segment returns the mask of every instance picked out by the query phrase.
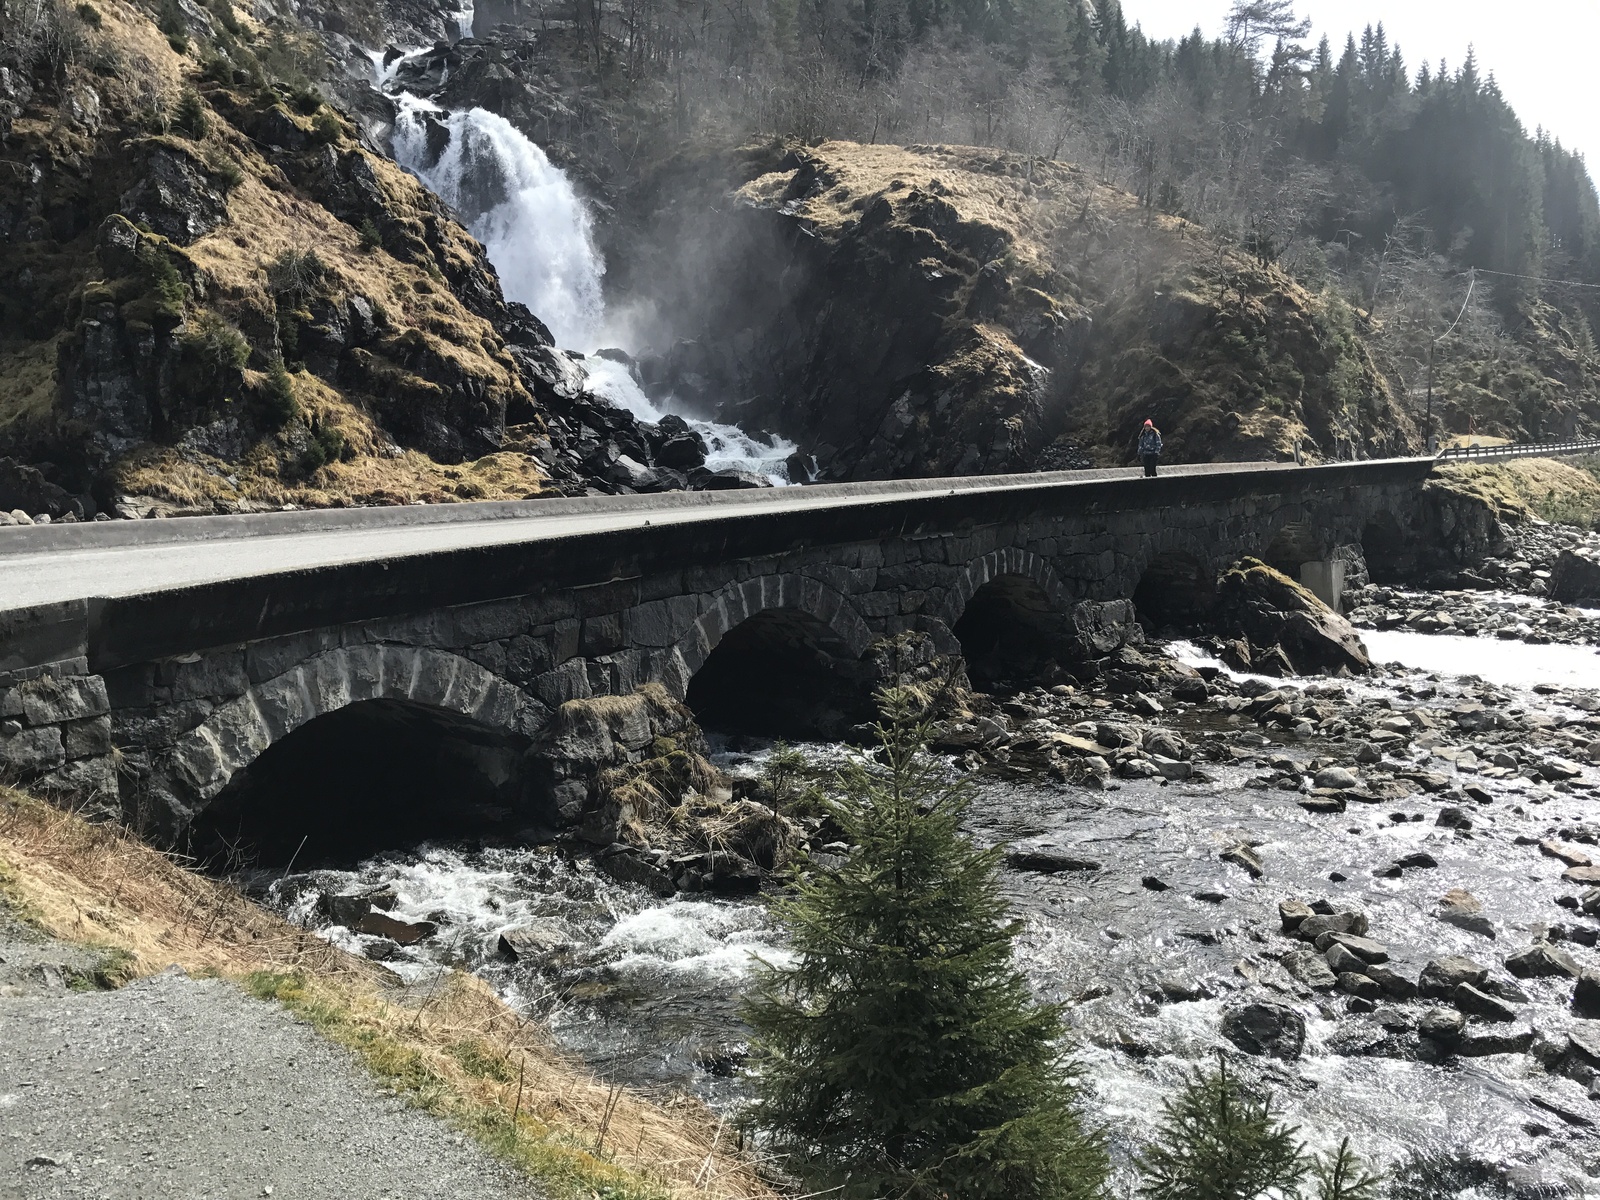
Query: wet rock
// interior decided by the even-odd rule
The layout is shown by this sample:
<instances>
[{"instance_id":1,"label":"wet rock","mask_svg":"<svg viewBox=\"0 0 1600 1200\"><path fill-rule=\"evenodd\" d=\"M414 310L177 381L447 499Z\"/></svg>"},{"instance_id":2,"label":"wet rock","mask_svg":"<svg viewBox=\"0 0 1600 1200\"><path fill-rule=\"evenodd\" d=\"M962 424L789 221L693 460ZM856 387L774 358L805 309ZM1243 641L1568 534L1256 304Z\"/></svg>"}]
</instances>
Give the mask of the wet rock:
<instances>
[{"instance_id":1,"label":"wet rock","mask_svg":"<svg viewBox=\"0 0 1600 1200\"><path fill-rule=\"evenodd\" d=\"M641 886L664 898L673 895L677 890L674 878L663 865L645 857L635 847L619 844L613 846L596 859L596 866L607 875L619 882Z\"/></svg>"},{"instance_id":2,"label":"wet rock","mask_svg":"<svg viewBox=\"0 0 1600 1200\"><path fill-rule=\"evenodd\" d=\"M1600 884L1600 866L1577 866L1570 867L1562 873L1561 879L1566 882L1587 885Z\"/></svg>"},{"instance_id":3,"label":"wet rock","mask_svg":"<svg viewBox=\"0 0 1600 1200\"><path fill-rule=\"evenodd\" d=\"M1455 1053L1462 1057L1481 1057L1500 1054L1526 1054L1534 1044L1535 1032L1527 1027L1511 1030L1485 1029L1469 1025L1453 1047Z\"/></svg>"},{"instance_id":4,"label":"wet rock","mask_svg":"<svg viewBox=\"0 0 1600 1200\"><path fill-rule=\"evenodd\" d=\"M393 909L397 901L397 895L393 887L383 886L354 893L321 896L318 905L319 909L332 923L354 929L362 919L375 909L386 911Z\"/></svg>"},{"instance_id":5,"label":"wet rock","mask_svg":"<svg viewBox=\"0 0 1600 1200\"><path fill-rule=\"evenodd\" d=\"M1435 1009L1424 1014L1417 1027L1420 1036L1441 1042L1453 1043L1459 1039L1465 1027L1465 1018L1460 1012L1444 1009Z\"/></svg>"},{"instance_id":6,"label":"wet rock","mask_svg":"<svg viewBox=\"0 0 1600 1200\"><path fill-rule=\"evenodd\" d=\"M498 936L497 949L499 954L514 961L549 953L569 943L564 931L553 923L534 923L505 930Z\"/></svg>"},{"instance_id":7,"label":"wet rock","mask_svg":"<svg viewBox=\"0 0 1600 1200\"><path fill-rule=\"evenodd\" d=\"M1246 558L1222 574L1217 587L1215 618L1220 628L1245 637L1254 644L1280 649L1295 669L1304 672L1345 670L1363 673L1371 667L1366 651L1353 627L1297 583L1258 560Z\"/></svg>"},{"instance_id":8,"label":"wet rock","mask_svg":"<svg viewBox=\"0 0 1600 1200\"><path fill-rule=\"evenodd\" d=\"M1365 961L1341 944L1334 943L1327 946L1323 954L1330 968L1338 975L1350 972L1361 973L1366 965Z\"/></svg>"},{"instance_id":9,"label":"wet rock","mask_svg":"<svg viewBox=\"0 0 1600 1200\"><path fill-rule=\"evenodd\" d=\"M1577 977L1581 974L1581 969L1571 955L1547 942L1537 942L1527 949L1507 957L1504 961L1505 968L1518 978Z\"/></svg>"},{"instance_id":10,"label":"wet rock","mask_svg":"<svg viewBox=\"0 0 1600 1200\"><path fill-rule=\"evenodd\" d=\"M1279 911L1283 931L1287 933L1294 932L1305 919L1315 915L1311 907L1300 900L1291 898L1280 902Z\"/></svg>"},{"instance_id":11,"label":"wet rock","mask_svg":"<svg viewBox=\"0 0 1600 1200\"><path fill-rule=\"evenodd\" d=\"M1007 865L1018 870L1050 874L1065 872L1089 872L1102 870L1102 864L1098 861L1053 848L1035 846L1031 847L1015 847L1006 854Z\"/></svg>"},{"instance_id":12,"label":"wet rock","mask_svg":"<svg viewBox=\"0 0 1600 1200\"><path fill-rule=\"evenodd\" d=\"M1219 856L1222 861L1241 867L1253 878L1261 878L1265 873L1264 863L1254 849L1241 841L1223 851Z\"/></svg>"},{"instance_id":13,"label":"wet rock","mask_svg":"<svg viewBox=\"0 0 1600 1200\"><path fill-rule=\"evenodd\" d=\"M1487 969L1469 958L1462 956L1445 956L1428 961L1422 970L1418 982L1419 992L1425 996L1443 999L1449 999L1460 984L1479 985L1487 976Z\"/></svg>"},{"instance_id":14,"label":"wet rock","mask_svg":"<svg viewBox=\"0 0 1600 1200\"><path fill-rule=\"evenodd\" d=\"M1451 1000L1460 1011L1469 1015L1492 1021L1511 1021L1517 1019L1517 1010L1511 1004L1468 983L1460 983L1452 991Z\"/></svg>"},{"instance_id":15,"label":"wet rock","mask_svg":"<svg viewBox=\"0 0 1600 1200\"><path fill-rule=\"evenodd\" d=\"M1578 847L1553 839L1545 839L1538 844L1543 855L1557 859L1570 867L1593 866L1593 859L1590 853Z\"/></svg>"},{"instance_id":16,"label":"wet rock","mask_svg":"<svg viewBox=\"0 0 1600 1200\"><path fill-rule=\"evenodd\" d=\"M1364 973L1353 971L1340 971L1338 975L1338 986L1341 991L1369 1002L1374 1002L1383 996L1383 992L1379 984Z\"/></svg>"},{"instance_id":17,"label":"wet rock","mask_svg":"<svg viewBox=\"0 0 1600 1200\"><path fill-rule=\"evenodd\" d=\"M1314 778L1314 787L1342 790L1360 787L1360 779L1352 772L1342 767L1328 767L1318 771Z\"/></svg>"},{"instance_id":18,"label":"wet rock","mask_svg":"<svg viewBox=\"0 0 1600 1200\"><path fill-rule=\"evenodd\" d=\"M1581 971L1575 982L1572 1004L1573 1011L1582 1016L1592 1018L1600 1018L1600 973L1589 968Z\"/></svg>"},{"instance_id":19,"label":"wet rock","mask_svg":"<svg viewBox=\"0 0 1600 1200\"><path fill-rule=\"evenodd\" d=\"M1366 915L1358 909L1328 914L1316 914L1302 921L1294 933L1302 940L1313 942L1323 934L1331 932L1363 935L1367 932L1368 924Z\"/></svg>"},{"instance_id":20,"label":"wet rock","mask_svg":"<svg viewBox=\"0 0 1600 1200\"><path fill-rule=\"evenodd\" d=\"M1563 549L1552 566L1548 589L1549 598L1562 603L1575 604L1584 601L1600 602L1600 562L1569 549Z\"/></svg>"},{"instance_id":21,"label":"wet rock","mask_svg":"<svg viewBox=\"0 0 1600 1200\"><path fill-rule=\"evenodd\" d=\"M1306 949L1287 951L1280 960L1286 971L1295 979L1309 988L1320 991L1332 990L1337 985L1337 977L1322 955Z\"/></svg>"},{"instance_id":22,"label":"wet rock","mask_svg":"<svg viewBox=\"0 0 1600 1200\"><path fill-rule=\"evenodd\" d=\"M395 918L380 910L374 910L367 913L352 927L355 932L387 938L402 946L409 946L433 936L438 931L438 925L431 921L409 922Z\"/></svg>"},{"instance_id":23,"label":"wet rock","mask_svg":"<svg viewBox=\"0 0 1600 1200\"><path fill-rule=\"evenodd\" d=\"M1402 1000L1410 999L1416 996L1419 990L1419 975L1416 970L1403 964L1385 963L1372 963L1367 966L1365 973L1376 982L1391 997Z\"/></svg>"},{"instance_id":24,"label":"wet rock","mask_svg":"<svg viewBox=\"0 0 1600 1200\"><path fill-rule=\"evenodd\" d=\"M1314 943L1319 951L1327 952L1336 943L1352 953L1364 963L1377 964L1386 962L1389 956L1387 947L1373 940L1356 935L1328 932L1319 936Z\"/></svg>"},{"instance_id":25,"label":"wet rock","mask_svg":"<svg viewBox=\"0 0 1600 1200\"><path fill-rule=\"evenodd\" d=\"M1410 1032L1414 1027L1414 1020L1402 1010L1390 1007L1379 1007L1373 1013L1374 1021L1387 1032L1393 1034Z\"/></svg>"},{"instance_id":26,"label":"wet rock","mask_svg":"<svg viewBox=\"0 0 1600 1200\"><path fill-rule=\"evenodd\" d=\"M1423 851L1416 851L1395 860L1392 866L1400 870L1415 869L1430 869L1437 868L1438 862L1433 856Z\"/></svg>"},{"instance_id":27,"label":"wet rock","mask_svg":"<svg viewBox=\"0 0 1600 1200\"><path fill-rule=\"evenodd\" d=\"M1469 892L1462 889L1452 889L1445 893L1435 914L1442 921L1472 933L1491 939L1497 938L1496 931L1490 919L1482 914L1482 903Z\"/></svg>"},{"instance_id":28,"label":"wet rock","mask_svg":"<svg viewBox=\"0 0 1600 1200\"><path fill-rule=\"evenodd\" d=\"M1300 1056L1305 1042L1305 1021L1298 1013L1284 1005L1263 1001L1250 1003L1224 1012L1220 1027L1222 1035L1247 1054L1293 1060Z\"/></svg>"},{"instance_id":29,"label":"wet rock","mask_svg":"<svg viewBox=\"0 0 1600 1200\"><path fill-rule=\"evenodd\" d=\"M1472 822L1469 816L1459 807L1447 806L1440 811L1435 823L1439 827L1457 830L1471 830Z\"/></svg>"},{"instance_id":30,"label":"wet rock","mask_svg":"<svg viewBox=\"0 0 1600 1200\"><path fill-rule=\"evenodd\" d=\"M1158 998L1158 1002L1179 1003L1191 1002L1210 998L1213 993L1203 985L1184 975L1169 973L1157 977L1146 992Z\"/></svg>"}]
</instances>

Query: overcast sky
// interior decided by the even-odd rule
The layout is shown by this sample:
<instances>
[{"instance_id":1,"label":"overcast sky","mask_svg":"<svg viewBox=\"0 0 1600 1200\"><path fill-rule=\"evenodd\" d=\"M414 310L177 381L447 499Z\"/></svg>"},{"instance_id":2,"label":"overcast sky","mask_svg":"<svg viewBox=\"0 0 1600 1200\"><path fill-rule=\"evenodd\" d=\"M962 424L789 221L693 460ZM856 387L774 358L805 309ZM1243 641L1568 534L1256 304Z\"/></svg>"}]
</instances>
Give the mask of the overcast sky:
<instances>
[{"instance_id":1,"label":"overcast sky","mask_svg":"<svg viewBox=\"0 0 1600 1200\"><path fill-rule=\"evenodd\" d=\"M1296 11L1315 22L1311 41L1326 33L1338 57L1346 35L1382 21L1391 44L1399 43L1412 78L1424 57L1434 66L1444 56L1453 71L1463 61L1469 44L1474 45L1482 74L1491 72L1530 134L1541 124L1567 147L1584 153L1592 175L1600 158L1600 85L1595 64L1600 52L1600 0L1388 0L1301 0ZM1231 0L1123 0L1125 14L1154 38L1182 37L1198 24L1208 36L1221 33Z\"/></svg>"}]
</instances>

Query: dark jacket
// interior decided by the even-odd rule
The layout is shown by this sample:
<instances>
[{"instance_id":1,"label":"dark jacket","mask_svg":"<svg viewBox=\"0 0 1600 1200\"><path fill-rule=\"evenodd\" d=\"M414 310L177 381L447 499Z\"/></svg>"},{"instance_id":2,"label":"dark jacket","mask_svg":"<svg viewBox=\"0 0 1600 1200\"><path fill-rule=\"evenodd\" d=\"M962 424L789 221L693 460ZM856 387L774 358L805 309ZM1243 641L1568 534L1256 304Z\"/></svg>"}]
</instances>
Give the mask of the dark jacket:
<instances>
[{"instance_id":1,"label":"dark jacket","mask_svg":"<svg viewBox=\"0 0 1600 1200\"><path fill-rule=\"evenodd\" d=\"M1151 427L1147 427L1142 429L1138 439L1137 451L1141 456L1161 453L1162 448L1162 439L1158 429Z\"/></svg>"}]
</instances>

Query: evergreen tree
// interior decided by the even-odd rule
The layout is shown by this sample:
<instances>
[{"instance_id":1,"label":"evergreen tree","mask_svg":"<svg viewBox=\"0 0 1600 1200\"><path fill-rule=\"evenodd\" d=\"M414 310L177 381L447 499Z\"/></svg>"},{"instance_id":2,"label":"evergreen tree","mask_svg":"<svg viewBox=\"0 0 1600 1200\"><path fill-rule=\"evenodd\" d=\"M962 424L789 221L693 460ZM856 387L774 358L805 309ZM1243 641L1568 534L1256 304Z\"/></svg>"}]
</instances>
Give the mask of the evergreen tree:
<instances>
[{"instance_id":1,"label":"evergreen tree","mask_svg":"<svg viewBox=\"0 0 1600 1200\"><path fill-rule=\"evenodd\" d=\"M796 896L777 907L791 935L794 963L764 968L747 1008L757 1075L751 1123L770 1132L803 1173L840 1186L843 1197L1088 1200L1101 1194L1108 1167L1104 1148L1079 1118L1077 1074L1058 1047L1064 1031L1057 1008L1036 1004L1011 958L1017 926L1008 920L996 875L999 851L978 849L959 829L971 789L924 752L929 727L912 692L884 691L877 758L842 771L830 812L857 848L844 866L799 879Z\"/></svg>"},{"instance_id":2,"label":"evergreen tree","mask_svg":"<svg viewBox=\"0 0 1600 1200\"><path fill-rule=\"evenodd\" d=\"M1139 1165L1144 1177L1139 1194L1149 1200L1252 1200L1273 1189L1292 1194L1312 1166L1295 1136L1297 1131L1280 1123L1268 1097L1254 1096L1229 1074L1226 1059L1220 1059L1216 1072L1197 1071L1177 1097L1163 1102L1164 1118L1153 1144L1140 1156Z\"/></svg>"},{"instance_id":3,"label":"evergreen tree","mask_svg":"<svg viewBox=\"0 0 1600 1200\"><path fill-rule=\"evenodd\" d=\"M1316 1200L1378 1200L1382 1179L1369 1171L1357 1156L1350 1150L1349 1139L1345 1137L1334 1154L1319 1157L1313 1170L1316 1183Z\"/></svg>"}]
</instances>

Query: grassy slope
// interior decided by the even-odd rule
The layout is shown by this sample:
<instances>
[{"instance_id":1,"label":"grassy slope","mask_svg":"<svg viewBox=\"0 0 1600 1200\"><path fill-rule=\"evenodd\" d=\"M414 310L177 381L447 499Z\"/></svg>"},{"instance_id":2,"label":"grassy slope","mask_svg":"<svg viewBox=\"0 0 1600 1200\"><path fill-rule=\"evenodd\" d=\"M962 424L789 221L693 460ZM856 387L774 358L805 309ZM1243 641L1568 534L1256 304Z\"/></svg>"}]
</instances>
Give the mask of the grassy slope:
<instances>
[{"instance_id":1,"label":"grassy slope","mask_svg":"<svg viewBox=\"0 0 1600 1200\"><path fill-rule=\"evenodd\" d=\"M447 1119L535 1178L558 1200L652 1200L693 1195L740 1200L768 1200L774 1194L701 1104L684 1097L654 1100L601 1083L553 1048L541 1027L523 1020L478 979L455 970L424 992L397 988L384 968L338 950L209 878L183 868L116 826L96 825L9 789L0 788L0 894L19 914L53 937L101 948L106 956L100 983L112 985L178 964L191 973L228 977L263 999L275 999L356 1054L372 1073L412 1103Z\"/></svg>"},{"instance_id":2,"label":"grassy slope","mask_svg":"<svg viewBox=\"0 0 1600 1200\"><path fill-rule=\"evenodd\" d=\"M257 369L275 353L276 306L267 267L282 251L314 249L327 271L320 290L332 303L357 294L380 304L390 326L366 370L329 377L297 371L292 382L302 415L285 429L255 437L241 461L229 462L198 449L152 444L134 449L111 469L117 488L178 507L320 505L350 502L522 498L545 488L545 475L533 457L511 450L479 464L445 464L395 446L375 415L380 403L413 393L425 399L438 389L407 365L423 357L440 362L487 397L527 403L528 397L499 335L444 284L437 263L416 251L425 228L436 232L446 267L465 261L474 242L460 227L438 221L416 180L392 163L357 146L347 126L333 149L366 157L397 225L416 240L392 248L362 246L361 233L287 180L246 133L228 122L211 101L224 98L258 108L272 97L219 93L202 80L202 56L211 53L198 31L182 54L156 29L152 10L123 0L97 4L95 23L69 15L82 48L55 90L41 90L10 134L8 158L47 164L40 207L70 207L87 228L64 241L46 237L17 246L1 264L0 329L0 453L27 453L63 435L55 428L56 354L85 300L108 295L94 244L100 216L117 208L121 160L158 142L238 178L228 190L225 223L175 254L200 281L185 300L184 321L191 326L208 313L245 334ZM205 93L206 132L198 139L164 125L187 86ZM244 371L243 394L209 398L203 420L227 416L265 382L261 370ZM308 470L304 451L314 429L338 435L343 458ZM241 10L235 14L247 43L265 47L266 32ZM73 106L94 108L96 121L74 123L63 116ZM313 118L290 112L289 119L311 132ZM22 175L5 174L0 185L23 186Z\"/></svg>"},{"instance_id":3,"label":"grassy slope","mask_svg":"<svg viewBox=\"0 0 1600 1200\"><path fill-rule=\"evenodd\" d=\"M1479 498L1501 518L1516 521L1532 518L1593 528L1600 519L1600 459L1573 459L1520 459L1502 464L1462 463L1444 465L1436 470L1433 485Z\"/></svg>"}]
</instances>

